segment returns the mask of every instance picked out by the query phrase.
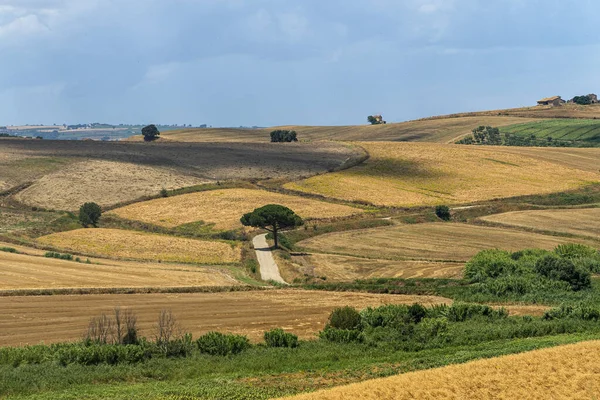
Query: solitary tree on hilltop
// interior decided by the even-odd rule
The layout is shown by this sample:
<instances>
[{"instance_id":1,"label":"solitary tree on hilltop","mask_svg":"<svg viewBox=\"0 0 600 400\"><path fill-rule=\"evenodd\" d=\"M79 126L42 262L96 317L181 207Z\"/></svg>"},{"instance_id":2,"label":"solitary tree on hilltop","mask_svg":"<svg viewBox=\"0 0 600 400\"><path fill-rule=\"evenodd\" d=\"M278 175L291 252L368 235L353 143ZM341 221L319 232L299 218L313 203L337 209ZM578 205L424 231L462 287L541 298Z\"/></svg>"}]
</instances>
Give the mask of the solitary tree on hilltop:
<instances>
[{"instance_id":1,"label":"solitary tree on hilltop","mask_svg":"<svg viewBox=\"0 0 600 400\"><path fill-rule=\"evenodd\" d=\"M278 231L303 225L302 219L290 209L282 205L270 204L262 207L258 208L251 212L244 215L240 220L244 226L259 227L273 233L275 248L278 248Z\"/></svg>"},{"instance_id":2,"label":"solitary tree on hilltop","mask_svg":"<svg viewBox=\"0 0 600 400\"><path fill-rule=\"evenodd\" d=\"M83 226L87 228L90 224L91 225L96 228L102 213L101 208L98 204L93 202L89 202L84 204L80 207L79 216L79 220Z\"/></svg>"},{"instance_id":3,"label":"solitary tree on hilltop","mask_svg":"<svg viewBox=\"0 0 600 400\"><path fill-rule=\"evenodd\" d=\"M147 126L142 129L142 133L145 141L152 141L158 138L160 134L160 132L157 127L153 124Z\"/></svg>"}]
</instances>

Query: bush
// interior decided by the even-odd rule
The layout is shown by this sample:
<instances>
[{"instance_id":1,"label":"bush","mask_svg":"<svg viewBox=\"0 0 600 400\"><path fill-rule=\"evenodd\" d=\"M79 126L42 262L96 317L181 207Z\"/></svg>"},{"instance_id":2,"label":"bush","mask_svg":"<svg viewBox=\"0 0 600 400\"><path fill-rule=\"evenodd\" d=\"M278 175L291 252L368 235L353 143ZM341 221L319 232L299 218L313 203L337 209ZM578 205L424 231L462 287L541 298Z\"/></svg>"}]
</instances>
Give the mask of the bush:
<instances>
[{"instance_id":1,"label":"bush","mask_svg":"<svg viewBox=\"0 0 600 400\"><path fill-rule=\"evenodd\" d=\"M270 133L271 141L272 142L296 142L298 141L296 132L292 130L275 130Z\"/></svg>"},{"instance_id":2,"label":"bush","mask_svg":"<svg viewBox=\"0 0 600 400\"><path fill-rule=\"evenodd\" d=\"M475 255L472 259L468 261L465 267L464 277L475 282L481 282L488 278L496 278L504 274L517 272L519 268L518 264L512 258L510 253L502 250L484 250Z\"/></svg>"},{"instance_id":3,"label":"bush","mask_svg":"<svg viewBox=\"0 0 600 400\"><path fill-rule=\"evenodd\" d=\"M572 290L576 291L592 287L591 286L591 273L575 266L575 265L571 260L553 255L547 255L537 261L535 265L535 269L537 273L550 279L569 283Z\"/></svg>"},{"instance_id":4,"label":"bush","mask_svg":"<svg viewBox=\"0 0 600 400\"><path fill-rule=\"evenodd\" d=\"M496 319L503 319L508 317L508 313L504 308L496 309L486 305L461 303L455 303L450 307L449 307L446 314L446 318L451 322L461 322L478 317L485 317L493 320Z\"/></svg>"},{"instance_id":5,"label":"bush","mask_svg":"<svg viewBox=\"0 0 600 400\"><path fill-rule=\"evenodd\" d=\"M161 197L165 198L169 196L169 194L166 188L162 188L159 193Z\"/></svg>"},{"instance_id":6,"label":"bush","mask_svg":"<svg viewBox=\"0 0 600 400\"><path fill-rule=\"evenodd\" d=\"M415 335L418 341L426 342L432 339L437 337L444 336L448 331L448 320L445 318L425 318L418 324L415 330Z\"/></svg>"},{"instance_id":7,"label":"bush","mask_svg":"<svg viewBox=\"0 0 600 400\"><path fill-rule=\"evenodd\" d=\"M79 216L79 220L83 226L87 228L90 224L91 225L96 228L102 213L101 207L97 204L92 202L88 202L80 207Z\"/></svg>"},{"instance_id":8,"label":"bush","mask_svg":"<svg viewBox=\"0 0 600 400\"><path fill-rule=\"evenodd\" d=\"M339 343L343 343L362 342L364 337L361 331L357 329L339 329L327 327L319 333L319 338L327 341Z\"/></svg>"},{"instance_id":9,"label":"bush","mask_svg":"<svg viewBox=\"0 0 600 400\"><path fill-rule=\"evenodd\" d=\"M449 207L445 205L438 205L435 210L437 217L445 221L449 221L451 219L451 215Z\"/></svg>"},{"instance_id":10,"label":"bush","mask_svg":"<svg viewBox=\"0 0 600 400\"><path fill-rule=\"evenodd\" d=\"M69 254L63 254L56 252L46 252L44 256L47 258L54 258L59 259L72 261L73 259L73 255Z\"/></svg>"},{"instance_id":11,"label":"bush","mask_svg":"<svg viewBox=\"0 0 600 400\"><path fill-rule=\"evenodd\" d=\"M264 332L264 338L265 342L268 347L278 347L293 348L298 347L298 336L291 333L285 332L282 328L277 328L270 331Z\"/></svg>"},{"instance_id":12,"label":"bush","mask_svg":"<svg viewBox=\"0 0 600 400\"><path fill-rule=\"evenodd\" d=\"M345 307L337 308L333 310L329 317L328 323L327 325L333 328L337 329L356 330L360 330L361 326L361 315L356 309L352 307L347 306Z\"/></svg>"},{"instance_id":13,"label":"bush","mask_svg":"<svg viewBox=\"0 0 600 400\"><path fill-rule=\"evenodd\" d=\"M196 340L197 346L201 353L224 356L232 354L238 354L246 350L251 347L249 339L245 336L232 334L224 334L217 332L209 332Z\"/></svg>"},{"instance_id":14,"label":"bush","mask_svg":"<svg viewBox=\"0 0 600 400\"><path fill-rule=\"evenodd\" d=\"M554 308L545 312L542 319L547 320L551 320L569 318L573 318L588 321L596 321L600 320L600 309L586 304L579 304L577 305L562 305L558 308Z\"/></svg>"},{"instance_id":15,"label":"bush","mask_svg":"<svg viewBox=\"0 0 600 400\"><path fill-rule=\"evenodd\" d=\"M4 252L13 253L18 253L18 252L15 248L7 247L0 247L0 251Z\"/></svg>"},{"instance_id":16,"label":"bush","mask_svg":"<svg viewBox=\"0 0 600 400\"><path fill-rule=\"evenodd\" d=\"M581 244L570 243L568 244L563 244L559 245L554 249L554 253L563 258L571 259L572 260L578 258L593 258L597 257L600 258L600 252L592 247Z\"/></svg>"}]
</instances>

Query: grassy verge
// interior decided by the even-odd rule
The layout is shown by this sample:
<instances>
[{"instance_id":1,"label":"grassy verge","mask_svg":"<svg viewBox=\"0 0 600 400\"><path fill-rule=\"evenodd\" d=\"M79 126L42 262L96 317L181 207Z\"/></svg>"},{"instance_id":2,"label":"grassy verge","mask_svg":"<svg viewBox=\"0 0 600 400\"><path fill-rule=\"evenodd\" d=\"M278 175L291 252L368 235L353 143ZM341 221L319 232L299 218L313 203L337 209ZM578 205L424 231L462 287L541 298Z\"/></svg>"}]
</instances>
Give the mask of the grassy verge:
<instances>
[{"instance_id":1,"label":"grassy verge","mask_svg":"<svg viewBox=\"0 0 600 400\"><path fill-rule=\"evenodd\" d=\"M561 335L528 339L502 340L467 346L458 346L414 352L394 351L385 348L367 347L357 344L332 344L319 341L302 343L297 349L255 348L237 356L227 357L199 355L184 359L154 359L142 364L103 365L91 366L69 365L65 367L44 365L0 366L0 395L13 399L128 399L132 398L159 399L222 399L229 398L262 399L308 391L379 377L510 354L600 338L599 333Z\"/></svg>"}]
</instances>

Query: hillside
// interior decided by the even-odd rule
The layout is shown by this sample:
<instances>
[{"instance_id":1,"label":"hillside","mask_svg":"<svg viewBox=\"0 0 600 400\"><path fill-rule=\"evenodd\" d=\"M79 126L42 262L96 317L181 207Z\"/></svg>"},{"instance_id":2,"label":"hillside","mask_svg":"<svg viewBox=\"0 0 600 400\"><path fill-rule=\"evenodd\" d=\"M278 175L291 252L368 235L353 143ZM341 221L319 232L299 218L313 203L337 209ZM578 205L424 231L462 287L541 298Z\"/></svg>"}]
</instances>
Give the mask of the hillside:
<instances>
[{"instance_id":1,"label":"hillside","mask_svg":"<svg viewBox=\"0 0 600 400\"><path fill-rule=\"evenodd\" d=\"M291 129L297 131L299 141L337 140L348 141L421 141L447 143L452 142L456 138L468 133L474 128L481 125L503 126L536 121L530 118L498 116L494 116L447 118L438 118L381 125L329 126L308 126L294 125L257 129L223 128L188 129L165 132L161 134L161 140L188 142L270 142L270 132L275 129ZM131 141L142 141L140 136L129 139Z\"/></svg>"}]
</instances>

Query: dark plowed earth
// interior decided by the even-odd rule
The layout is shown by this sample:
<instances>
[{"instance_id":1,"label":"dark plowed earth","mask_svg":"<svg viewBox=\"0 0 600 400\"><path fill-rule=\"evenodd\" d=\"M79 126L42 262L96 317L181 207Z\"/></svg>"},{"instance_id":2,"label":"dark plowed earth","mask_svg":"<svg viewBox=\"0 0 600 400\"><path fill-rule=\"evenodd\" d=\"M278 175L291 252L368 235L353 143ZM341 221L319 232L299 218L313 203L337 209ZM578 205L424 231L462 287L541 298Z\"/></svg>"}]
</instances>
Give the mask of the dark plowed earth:
<instances>
[{"instance_id":1,"label":"dark plowed earth","mask_svg":"<svg viewBox=\"0 0 600 400\"><path fill-rule=\"evenodd\" d=\"M55 157L125 162L157 167L167 167L177 169L188 175L216 179L263 178L271 177L290 178L315 174L337 167L350 158L359 157L364 154L344 145L331 143L304 143L282 144L260 143L171 143L167 142L145 143L34 140L18 139L4 140L0 139L0 151L33 157Z\"/></svg>"}]
</instances>

